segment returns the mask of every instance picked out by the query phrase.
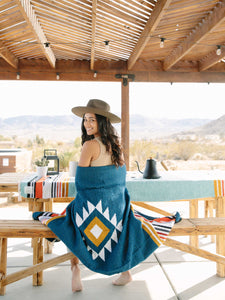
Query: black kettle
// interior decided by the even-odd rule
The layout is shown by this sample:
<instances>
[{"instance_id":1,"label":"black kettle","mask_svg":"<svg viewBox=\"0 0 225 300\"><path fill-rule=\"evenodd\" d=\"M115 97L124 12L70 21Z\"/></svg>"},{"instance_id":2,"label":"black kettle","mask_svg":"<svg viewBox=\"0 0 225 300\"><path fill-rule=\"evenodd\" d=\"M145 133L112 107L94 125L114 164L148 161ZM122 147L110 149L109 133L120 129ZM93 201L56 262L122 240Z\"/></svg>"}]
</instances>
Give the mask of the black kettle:
<instances>
[{"instance_id":1,"label":"black kettle","mask_svg":"<svg viewBox=\"0 0 225 300\"><path fill-rule=\"evenodd\" d=\"M137 165L138 169L139 172L143 174L143 178L148 179L157 179L161 177L158 173L156 167L156 160L155 160L150 157L150 159L147 159L145 168L144 172L141 171L139 167L139 163L136 161L135 161Z\"/></svg>"}]
</instances>

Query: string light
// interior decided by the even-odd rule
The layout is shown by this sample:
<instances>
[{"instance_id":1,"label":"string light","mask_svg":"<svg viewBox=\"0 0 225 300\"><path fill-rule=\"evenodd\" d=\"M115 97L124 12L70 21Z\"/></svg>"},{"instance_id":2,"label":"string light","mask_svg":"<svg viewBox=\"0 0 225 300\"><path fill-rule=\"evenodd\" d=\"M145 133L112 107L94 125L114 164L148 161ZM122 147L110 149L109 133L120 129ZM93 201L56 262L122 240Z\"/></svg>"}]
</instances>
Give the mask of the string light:
<instances>
[{"instance_id":1,"label":"string light","mask_svg":"<svg viewBox=\"0 0 225 300\"><path fill-rule=\"evenodd\" d=\"M17 76L16 77L18 81L20 78L20 72L17 72Z\"/></svg>"},{"instance_id":2,"label":"string light","mask_svg":"<svg viewBox=\"0 0 225 300\"><path fill-rule=\"evenodd\" d=\"M103 42L105 43L105 51L109 51L109 41L107 40Z\"/></svg>"},{"instance_id":3,"label":"string light","mask_svg":"<svg viewBox=\"0 0 225 300\"><path fill-rule=\"evenodd\" d=\"M222 51L221 50L221 46L219 45L217 45L217 48L216 53L218 56L221 55Z\"/></svg>"},{"instance_id":4,"label":"string light","mask_svg":"<svg viewBox=\"0 0 225 300\"><path fill-rule=\"evenodd\" d=\"M87 45L92 44L87 41L85 42L51 42L53 43L48 42L42 43L44 44L32 41L34 42L29 42L19 41L7 39L1 39L0 37L0 43L1 41L8 42L16 42L17 44L32 45L40 45L40 44L46 47L47 48L51 46L52 45L83 45L83 44ZM144 38L144 37L160 39L160 41L164 42L165 40L177 42L179 40L175 38L161 38L160 35L147 35L142 37ZM128 38L118 39L113 39L113 43L114 42L121 42L134 41L134 38L132 37ZM208 47L212 47L213 46L217 47L219 45L214 44L210 44L199 42L196 45ZM111 41L105 40L107 41L101 41L93 43L96 44L100 44L104 43L107 47L108 46Z\"/></svg>"},{"instance_id":5,"label":"string light","mask_svg":"<svg viewBox=\"0 0 225 300\"><path fill-rule=\"evenodd\" d=\"M59 80L60 78L60 76L58 72L56 74L56 79Z\"/></svg>"},{"instance_id":6,"label":"string light","mask_svg":"<svg viewBox=\"0 0 225 300\"><path fill-rule=\"evenodd\" d=\"M160 48L163 48L164 46L164 44L165 38L161 38L160 41Z\"/></svg>"}]
</instances>

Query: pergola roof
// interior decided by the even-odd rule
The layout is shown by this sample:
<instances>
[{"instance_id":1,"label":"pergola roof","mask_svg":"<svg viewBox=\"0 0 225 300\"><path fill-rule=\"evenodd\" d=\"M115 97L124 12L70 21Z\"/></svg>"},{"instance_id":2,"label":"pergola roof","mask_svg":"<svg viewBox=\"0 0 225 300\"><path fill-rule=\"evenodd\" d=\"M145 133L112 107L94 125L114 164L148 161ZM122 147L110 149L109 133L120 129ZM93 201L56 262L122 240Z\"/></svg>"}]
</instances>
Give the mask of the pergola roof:
<instances>
[{"instance_id":1,"label":"pergola roof","mask_svg":"<svg viewBox=\"0 0 225 300\"><path fill-rule=\"evenodd\" d=\"M0 79L55 80L83 80L118 81L122 77L128 77L136 81L162 81L177 82L181 81L198 82L225 82L225 64L223 60L225 56L225 1L211 0L107 0L80 1L76 0L30 0L0 0ZM162 41L165 47L159 47Z\"/></svg>"}]
</instances>

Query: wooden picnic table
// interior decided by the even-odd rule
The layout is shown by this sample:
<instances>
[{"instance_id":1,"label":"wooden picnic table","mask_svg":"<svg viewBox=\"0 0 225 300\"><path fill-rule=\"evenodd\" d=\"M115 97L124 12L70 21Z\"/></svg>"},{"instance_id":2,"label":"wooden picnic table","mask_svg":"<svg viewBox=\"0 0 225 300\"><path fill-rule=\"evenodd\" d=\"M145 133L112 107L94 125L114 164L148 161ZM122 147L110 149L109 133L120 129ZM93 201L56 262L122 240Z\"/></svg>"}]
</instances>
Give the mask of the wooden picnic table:
<instances>
[{"instance_id":1,"label":"wooden picnic table","mask_svg":"<svg viewBox=\"0 0 225 300\"><path fill-rule=\"evenodd\" d=\"M173 170L173 172L165 172L160 179L154 180L144 180L131 172L128 172L127 183L127 187L132 201L138 201L149 202L183 200L189 201L190 205L190 217L194 218L198 217L198 200L214 202L216 217L225 217L225 207L224 184L225 172L220 172L219 176L214 172L184 172L180 173ZM63 178L63 186L61 180L51 181L46 184L45 180L39 181L39 184L42 188L42 197L36 198L36 191L32 187L36 186L36 181L34 181L27 191L27 195L23 195L26 188L26 181L24 184L24 179L28 174L17 173L17 174L11 173L0 175L0 191L18 191L18 184L20 181L20 194L29 202L29 211L40 211L44 210L51 211L53 202L69 202L75 198L76 192L74 182L74 178L69 178L65 172L61 178ZM224 234L217 234L217 253L225 256ZM225 266L218 264L218 274L225 278ZM191 236L191 246L198 247L197 236ZM54 186L54 190L48 187ZM44 190L47 186L48 190Z\"/></svg>"}]
</instances>

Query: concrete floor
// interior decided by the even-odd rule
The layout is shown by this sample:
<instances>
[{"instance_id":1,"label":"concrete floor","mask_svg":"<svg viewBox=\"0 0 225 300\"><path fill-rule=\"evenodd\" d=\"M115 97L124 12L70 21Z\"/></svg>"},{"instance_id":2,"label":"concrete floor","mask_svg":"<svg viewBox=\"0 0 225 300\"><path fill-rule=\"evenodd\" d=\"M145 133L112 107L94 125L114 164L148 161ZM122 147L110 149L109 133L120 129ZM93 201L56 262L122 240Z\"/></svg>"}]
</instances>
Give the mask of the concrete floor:
<instances>
[{"instance_id":1,"label":"concrete floor","mask_svg":"<svg viewBox=\"0 0 225 300\"><path fill-rule=\"evenodd\" d=\"M32 287L32 277L28 277L19 281L6 286L6 293L3 299L8 300L33 299L31 300L50 299L68 299L91 300L103 299L112 300L116 299L125 300L167 300L180 299L184 300L188 299L221 300L225 300L225 278L219 278L216 274L216 264L200 258L162 245L153 255L132 270L133 281L125 287L116 287L112 285L112 280L119 275L111 276L106 276L92 272L82 265L81 266L84 291L74 294L71 291L71 274L69 261L44 271L44 286ZM8 246L8 274L12 273L28 266L32 265L32 252L30 239L9 239ZM31 214L28 210L27 203L5 205L1 197L0 206L0 219L31 219ZM158 207L163 208L172 212L177 210L181 212L184 218L188 215L188 205L184 202L175 202L173 203L156 203ZM61 242L54 245L52 254L46 254L44 259L49 259L55 256L66 252L66 246ZM215 244L211 242L210 237L200 237L200 244L203 249L215 252ZM54 211L61 212L64 207L62 204L54 204ZM187 237L177 238L183 242L188 242Z\"/></svg>"}]
</instances>

